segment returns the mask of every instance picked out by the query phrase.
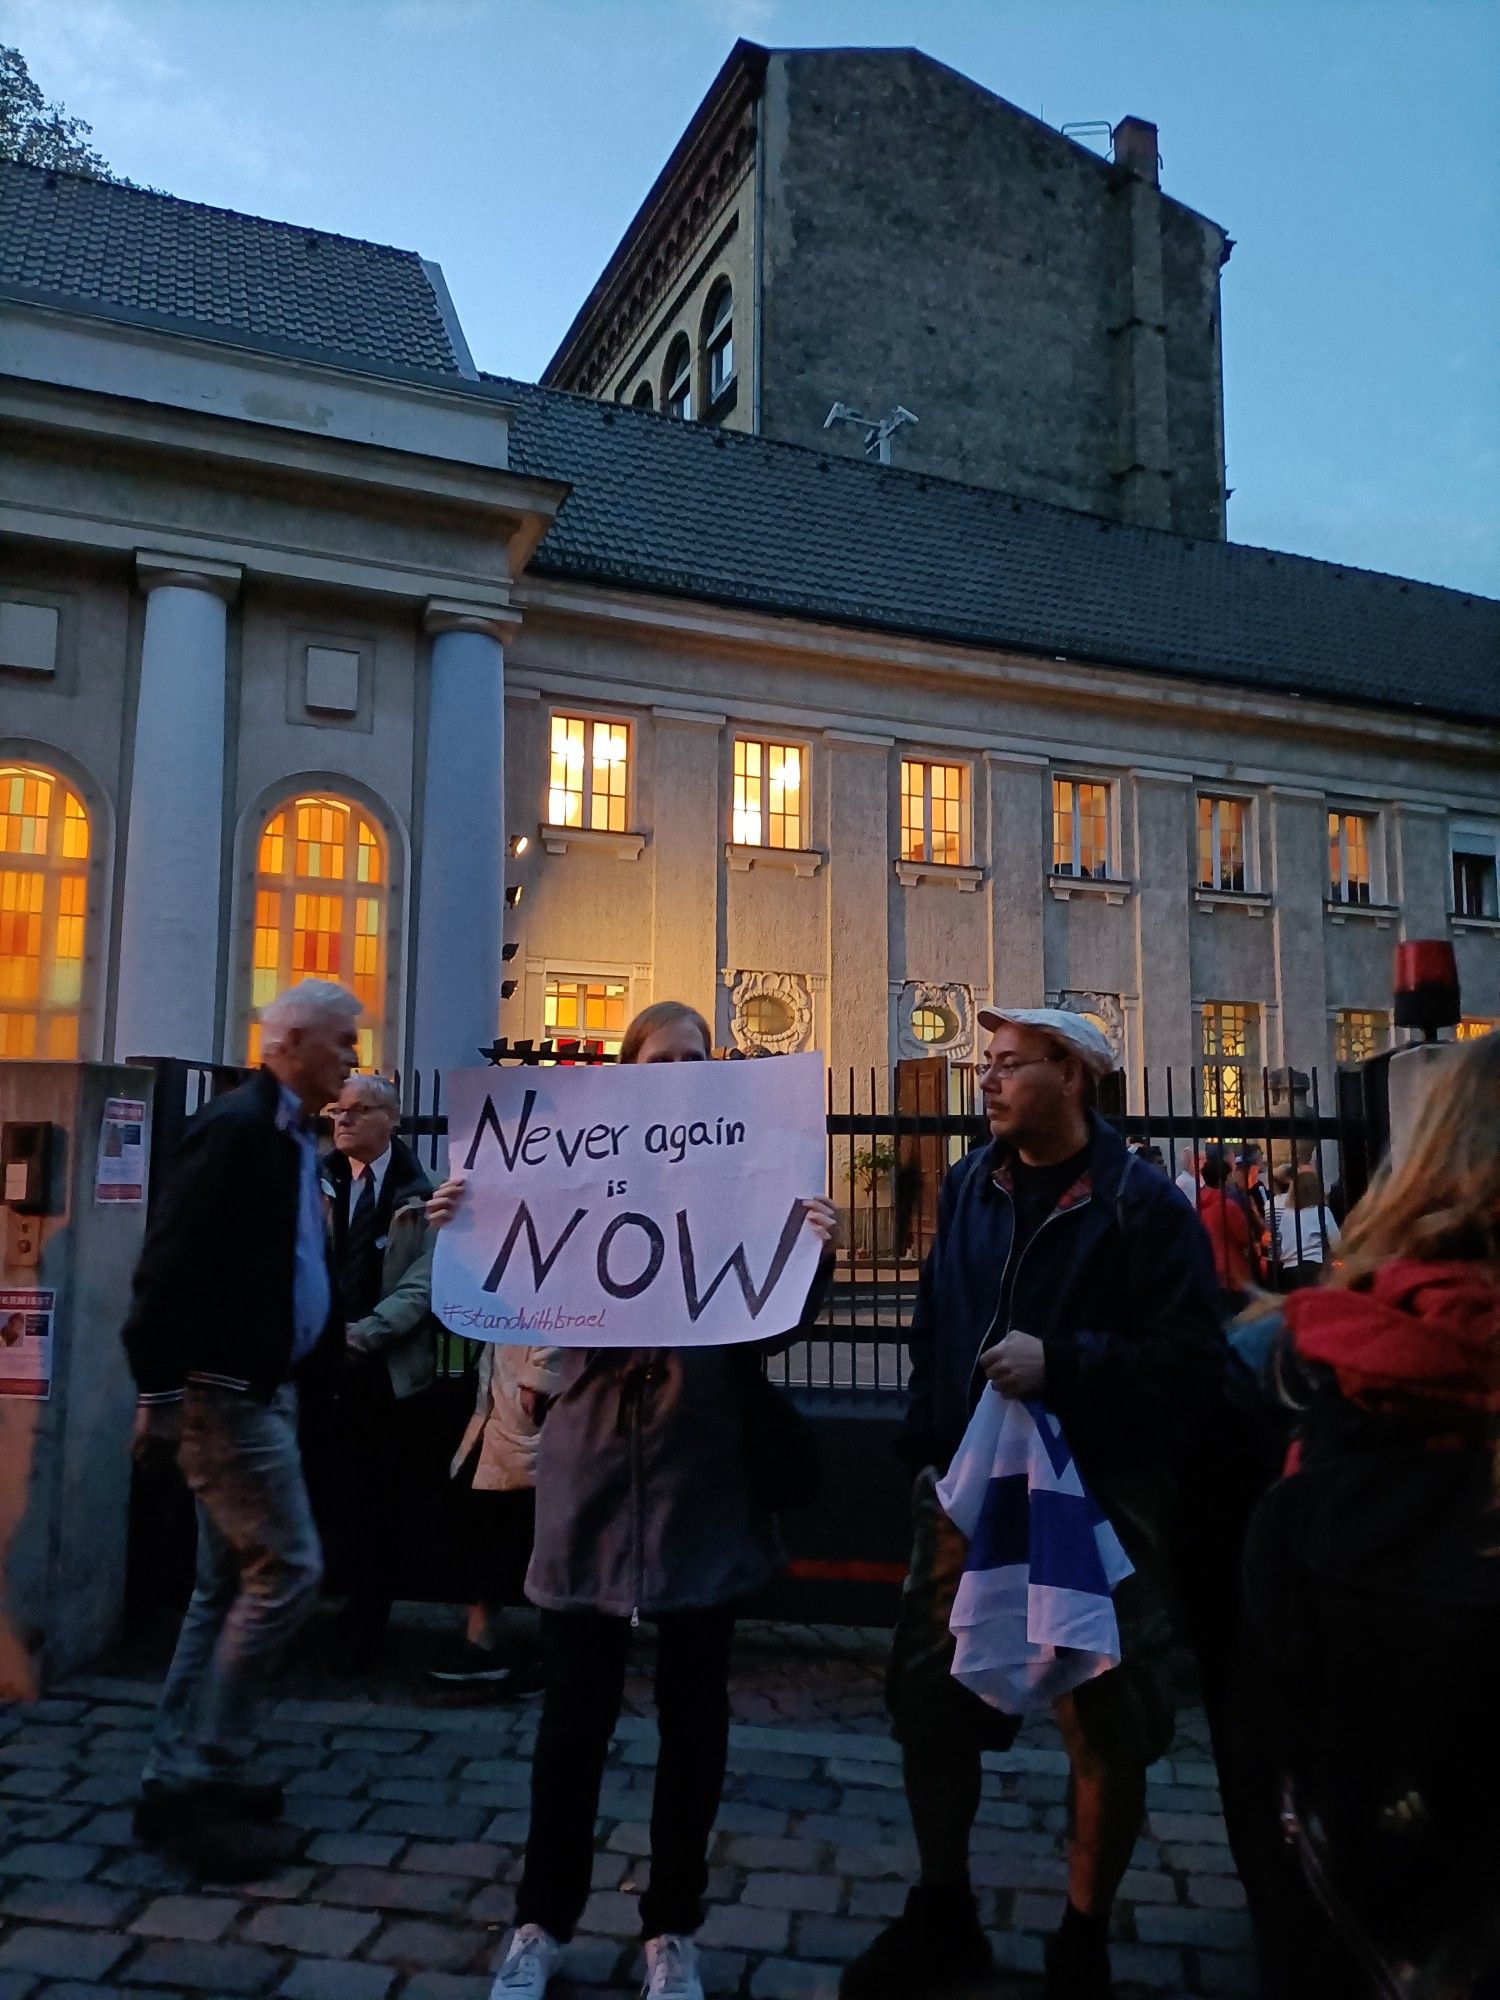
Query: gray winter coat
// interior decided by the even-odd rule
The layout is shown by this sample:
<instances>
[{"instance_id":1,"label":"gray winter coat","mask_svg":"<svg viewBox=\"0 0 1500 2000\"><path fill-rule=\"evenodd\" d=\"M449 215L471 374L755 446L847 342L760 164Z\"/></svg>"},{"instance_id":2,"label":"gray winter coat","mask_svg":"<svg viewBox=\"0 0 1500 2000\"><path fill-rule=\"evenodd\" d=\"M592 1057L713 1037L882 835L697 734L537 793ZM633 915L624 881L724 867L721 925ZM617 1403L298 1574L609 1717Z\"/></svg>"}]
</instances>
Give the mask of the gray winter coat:
<instances>
[{"instance_id":1,"label":"gray winter coat","mask_svg":"<svg viewBox=\"0 0 1500 2000\"><path fill-rule=\"evenodd\" d=\"M564 1354L560 1386L543 1424L538 1452L536 1536L525 1592L544 1610L587 1610L627 1616L731 1604L762 1588L780 1572L785 1560L774 1515L751 1500L741 1396L730 1349L572 1350ZM820 1311L831 1259L813 1286L801 1326L760 1352L770 1351L800 1336Z\"/></svg>"}]
</instances>

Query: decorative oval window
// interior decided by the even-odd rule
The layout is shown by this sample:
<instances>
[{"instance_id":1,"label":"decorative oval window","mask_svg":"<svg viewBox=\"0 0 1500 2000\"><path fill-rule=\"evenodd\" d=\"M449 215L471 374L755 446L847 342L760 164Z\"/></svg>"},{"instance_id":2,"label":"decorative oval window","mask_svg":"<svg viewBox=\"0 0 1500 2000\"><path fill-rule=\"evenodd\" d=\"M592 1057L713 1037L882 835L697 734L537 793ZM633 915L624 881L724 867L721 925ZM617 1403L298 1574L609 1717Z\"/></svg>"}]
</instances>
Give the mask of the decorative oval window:
<instances>
[{"instance_id":1,"label":"decorative oval window","mask_svg":"<svg viewBox=\"0 0 1500 2000\"><path fill-rule=\"evenodd\" d=\"M932 1045L940 1045L954 1040L959 1032L959 1024L955 1016L944 1007L928 1004L914 1007L911 1017L911 1034L916 1041Z\"/></svg>"},{"instance_id":2,"label":"decorative oval window","mask_svg":"<svg viewBox=\"0 0 1500 2000\"><path fill-rule=\"evenodd\" d=\"M795 1024L792 1009L786 1001L773 994L759 994L748 997L744 1002L741 1016L743 1029L751 1037L759 1041L773 1040L790 1032Z\"/></svg>"}]
</instances>

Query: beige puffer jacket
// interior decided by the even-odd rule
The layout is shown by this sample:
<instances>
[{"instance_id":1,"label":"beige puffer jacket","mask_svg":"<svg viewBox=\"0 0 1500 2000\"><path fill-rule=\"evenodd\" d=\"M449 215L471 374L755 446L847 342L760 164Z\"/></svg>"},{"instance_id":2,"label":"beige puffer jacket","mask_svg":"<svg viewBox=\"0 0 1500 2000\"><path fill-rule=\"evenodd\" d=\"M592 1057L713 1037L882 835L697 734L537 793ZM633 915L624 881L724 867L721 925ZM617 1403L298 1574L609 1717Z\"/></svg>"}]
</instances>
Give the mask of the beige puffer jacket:
<instances>
[{"instance_id":1,"label":"beige puffer jacket","mask_svg":"<svg viewBox=\"0 0 1500 2000\"><path fill-rule=\"evenodd\" d=\"M561 1376L562 1350L552 1347L485 1345L478 1364L475 1408L452 1463L451 1474L456 1477L477 1451L472 1488L476 1491L516 1491L535 1486L539 1427L531 1423L521 1405L520 1390L528 1388L550 1399L556 1395Z\"/></svg>"}]
</instances>

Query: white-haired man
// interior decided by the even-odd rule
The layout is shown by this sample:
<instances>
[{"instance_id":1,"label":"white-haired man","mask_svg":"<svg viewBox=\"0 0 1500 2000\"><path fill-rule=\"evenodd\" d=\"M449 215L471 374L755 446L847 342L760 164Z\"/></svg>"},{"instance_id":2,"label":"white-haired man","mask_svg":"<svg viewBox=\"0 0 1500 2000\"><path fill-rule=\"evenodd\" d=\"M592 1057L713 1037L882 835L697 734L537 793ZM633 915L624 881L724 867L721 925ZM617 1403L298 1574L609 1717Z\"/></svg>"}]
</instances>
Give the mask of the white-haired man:
<instances>
[{"instance_id":1,"label":"white-haired man","mask_svg":"<svg viewBox=\"0 0 1500 2000\"><path fill-rule=\"evenodd\" d=\"M138 1391L137 1452L173 1447L197 1507L198 1545L196 1581L160 1702L134 1824L146 1841L201 1836L213 1820L273 1820L282 1810L280 1786L255 1781L248 1765L250 1717L262 1680L314 1605L323 1565L297 1444L299 1390L337 1371L342 1344L337 1284L330 1268L313 1120L340 1091L354 1059L360 1002L337 983L309 979L277 996L261 1015L263 1066L248 1082L208 1103L192 1120L154 1204L123 1336Z\"/></svg>"}]
</instances>

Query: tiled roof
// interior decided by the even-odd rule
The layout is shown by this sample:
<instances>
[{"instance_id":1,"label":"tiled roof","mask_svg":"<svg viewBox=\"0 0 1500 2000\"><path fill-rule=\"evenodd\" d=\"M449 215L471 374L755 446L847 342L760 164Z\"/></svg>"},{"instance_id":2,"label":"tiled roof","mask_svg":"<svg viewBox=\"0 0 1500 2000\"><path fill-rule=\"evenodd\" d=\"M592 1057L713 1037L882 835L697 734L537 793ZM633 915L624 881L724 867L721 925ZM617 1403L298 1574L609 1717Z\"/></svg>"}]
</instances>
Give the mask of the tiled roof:
<instances>
[{"instance_id":1,"label":"tiled roof","mask_svg":"<svg viewBox=\"0 0 1500 2000\"><path fill-rule=\"evenodd\" d=\"M530 565L533 571L900 633L1290 694L1500 722L1500 603L1483 597L1296 556L1108 523L1072 510L498 378L489 378L515 403L510 460L515 471L567 479L574 488Z\"/></svg>"},{"instance_id":2,"label":"tiled roof","mask_svg":"<svg viewBox=\"0 0 1500 2000\"><path fill-rule=\"evenodd\" d=\"M467 371L428 272L418 254L185 201L132 187L0 161L0 283L130 316L185 323L245 345L323 353L349 361L453 376Z\"/></svg>"}]
</instances>

